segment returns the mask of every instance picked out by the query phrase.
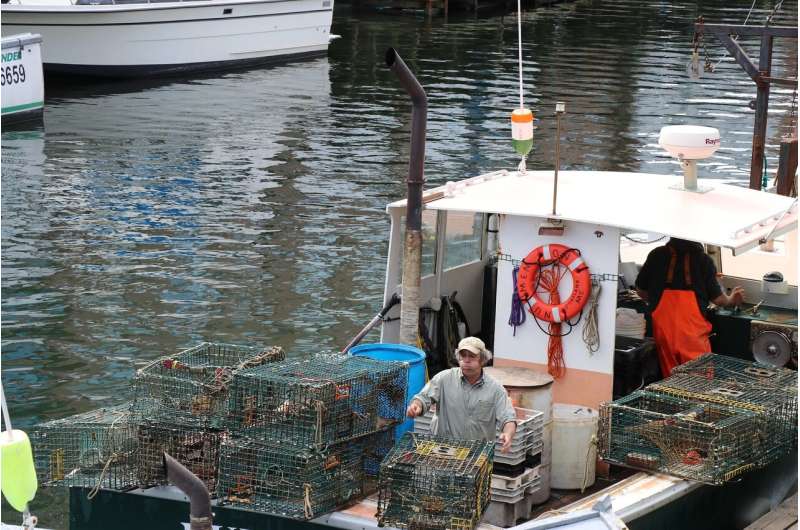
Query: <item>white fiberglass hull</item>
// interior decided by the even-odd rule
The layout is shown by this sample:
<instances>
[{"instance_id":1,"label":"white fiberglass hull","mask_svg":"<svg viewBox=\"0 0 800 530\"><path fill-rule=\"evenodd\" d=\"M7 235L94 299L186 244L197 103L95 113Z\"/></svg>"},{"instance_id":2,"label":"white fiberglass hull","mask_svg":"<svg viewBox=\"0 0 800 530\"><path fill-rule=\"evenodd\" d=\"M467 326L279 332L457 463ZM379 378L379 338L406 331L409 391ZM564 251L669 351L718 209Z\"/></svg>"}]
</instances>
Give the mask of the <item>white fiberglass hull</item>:
<instances>
[{"instance_id":1,"label":"white fiberglass hull","mask_svg":"<svg viewBox=\"0 0 800 530\"><path fill-rule=\"evenodd\" d=\"M179 2L103 5L32 5L6 4L2 6L2 35L32 31L41 34L46 44L42 49L45 71L117 76L172 73L184 71L219 68L241 63L256 63L281 58L320 55L327 50L332 18L333 0L248 0L241 1L202 0Z\"/></svg>"}]
</instances>

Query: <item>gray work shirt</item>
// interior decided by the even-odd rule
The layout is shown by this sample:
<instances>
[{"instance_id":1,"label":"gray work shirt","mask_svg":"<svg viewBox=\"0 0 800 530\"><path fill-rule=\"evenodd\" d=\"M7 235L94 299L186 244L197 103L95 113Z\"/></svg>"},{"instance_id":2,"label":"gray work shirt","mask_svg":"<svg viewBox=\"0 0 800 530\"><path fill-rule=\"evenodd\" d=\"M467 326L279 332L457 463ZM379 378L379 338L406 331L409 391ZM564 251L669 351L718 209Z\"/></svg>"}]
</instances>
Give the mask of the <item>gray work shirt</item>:
<instances>
[{"instance_id":1,"label":"gray work shirt","mask_svg":"<svg viewBox=\"0 0 800 530\"><path fill-rule=\"evenodd\" d=\"M414 398L419 400L423 405L423 413L427 412L434 402L437 406L436 415L432 423L431 428L433 434L461 440L473 440L496 441L496 428L501 428L509 421L516 421L516 415L505 390L502 385L482 371L481 377L474 385L469 383L463 375L460 368L452 368L441 372L434 376Z\"/></svg>"}]
</instances>

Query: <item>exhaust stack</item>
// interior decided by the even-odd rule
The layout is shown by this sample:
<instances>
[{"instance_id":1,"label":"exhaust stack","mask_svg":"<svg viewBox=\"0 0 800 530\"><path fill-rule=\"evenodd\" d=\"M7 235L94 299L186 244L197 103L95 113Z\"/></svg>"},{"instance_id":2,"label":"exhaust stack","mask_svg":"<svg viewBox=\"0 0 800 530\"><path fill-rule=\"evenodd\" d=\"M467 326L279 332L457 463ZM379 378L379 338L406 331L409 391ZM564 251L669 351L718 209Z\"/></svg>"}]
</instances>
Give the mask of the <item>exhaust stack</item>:
<instances>
[{"instance_id":1,"label":"exhaust stack","mask_svg":"<svg viewBox=\"0 0 800 530\"><path fill-rule=\"evenodd\" d=\"M400 343L416 347L418 334L419 305L422 235L421 231L422 215L422 194L424 182L424 166L427 112L427 97L423 88L394 48L388 48L385 58L388 67L397 77L412 101L412 121L410 159L407 180L407 203L402 280L400 330Z\"/></svg>"}]
</instances>

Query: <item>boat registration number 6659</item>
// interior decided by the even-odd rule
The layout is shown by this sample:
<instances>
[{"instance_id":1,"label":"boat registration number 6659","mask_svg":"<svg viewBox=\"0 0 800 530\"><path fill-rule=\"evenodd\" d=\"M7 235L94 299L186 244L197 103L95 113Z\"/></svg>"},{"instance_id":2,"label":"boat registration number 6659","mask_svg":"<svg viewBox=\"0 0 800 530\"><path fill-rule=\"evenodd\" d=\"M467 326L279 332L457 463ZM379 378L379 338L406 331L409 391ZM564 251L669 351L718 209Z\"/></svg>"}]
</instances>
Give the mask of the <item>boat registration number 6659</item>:
<instances>
[{"instance_id":1,"label":"boat registration number 6659","mask_svg":"<svg viewBox=\"0 0 800 530\"><path fill-rule=\"evenodd\" d=\"M26 82L26 73L24 65L22 63L22 50L16 50L2 53L0 67L0 86L22 83ZM19 64L8 64L19 61Z\"/></svg>"}]
</instances>

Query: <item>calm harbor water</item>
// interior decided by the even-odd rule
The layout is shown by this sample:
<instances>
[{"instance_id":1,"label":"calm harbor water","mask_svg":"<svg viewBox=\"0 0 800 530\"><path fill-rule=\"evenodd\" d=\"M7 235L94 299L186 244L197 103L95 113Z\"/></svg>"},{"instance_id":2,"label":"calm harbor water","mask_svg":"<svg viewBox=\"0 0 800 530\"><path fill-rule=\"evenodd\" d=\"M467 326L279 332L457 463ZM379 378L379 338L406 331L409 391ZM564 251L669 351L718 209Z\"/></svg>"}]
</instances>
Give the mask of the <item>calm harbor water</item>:
<instances>
[{"instance_id":1,"label":"calm harbor water","mask_svg":"<svg viewBox=\"0 0 800 530\"><path fill-rule=\"evenodd\" d=\"M342 37L332 42L326 59L178 80L48 86L43 127L2 132L2 375L14 424L21 427L124 401L130 375L147 361L202 341L281 345L293 354L341 348L381 306L388 223L384 204L405 195L410 105L382 61L386 47L395 46L429 92L429 116L426 173L429 186L517 164L510 143L509 113L518 104L516 19L513 13L450 14L450 18L359 12L337 5L332 32ZM568 105L561 149L562 168L680 173L678 165L657 146L658 130L666 124L693 123L719 127L724 143L714 158L701 165L701 175L746 184L749 175L755 86L712 37L706 37L706 49L717 70L694 82L687 77L693 19L702 13L709 23L742 24L752 1L669 2L585 0L523 14L525 99L539 120L529 168L553 167L555 101ZM777 166L777 143L791 125L792 92L777 86L771 99L767 157L771 174ZM33 507L44 527L67 528L64 496L42 491ZM773 76L796 76L797 42L776 40ZM756 0L749 22L761 24L777 2ZM784 2L775 23L796 25L797 1ZM741 41L754 58L759 54L753 40ZM15 513L3 510L3 522L19 522Z\"/></svg>"}]
</instances>

